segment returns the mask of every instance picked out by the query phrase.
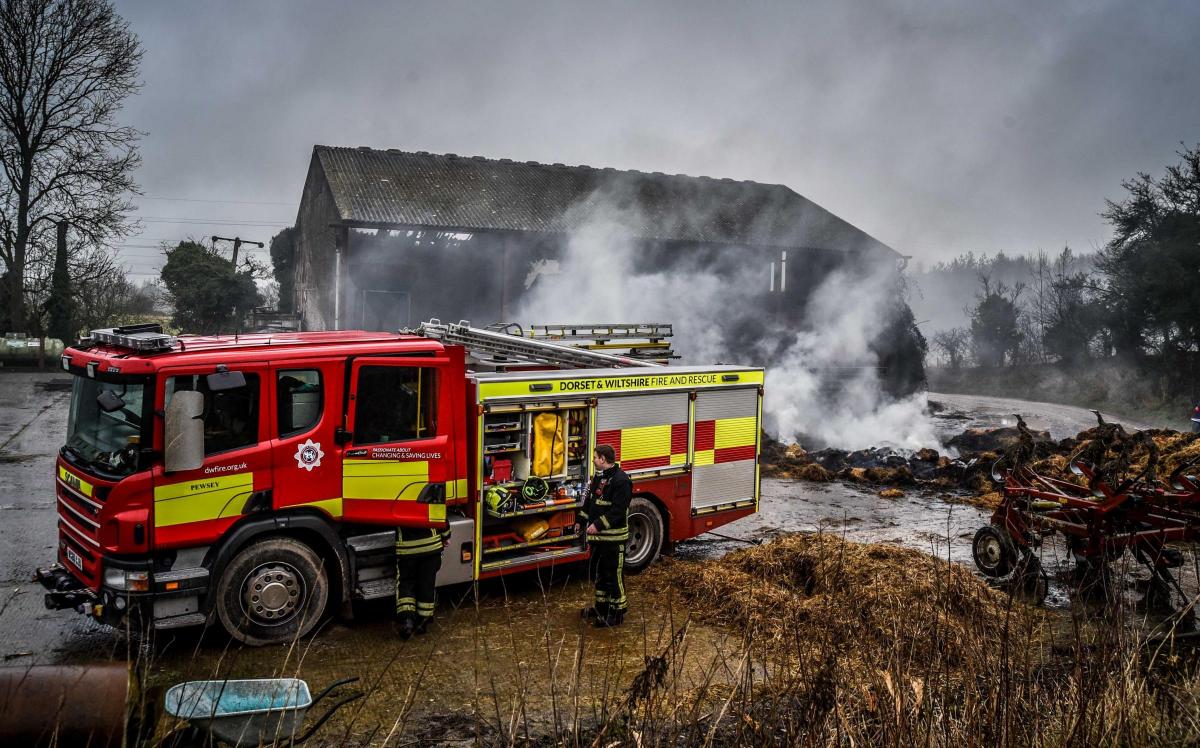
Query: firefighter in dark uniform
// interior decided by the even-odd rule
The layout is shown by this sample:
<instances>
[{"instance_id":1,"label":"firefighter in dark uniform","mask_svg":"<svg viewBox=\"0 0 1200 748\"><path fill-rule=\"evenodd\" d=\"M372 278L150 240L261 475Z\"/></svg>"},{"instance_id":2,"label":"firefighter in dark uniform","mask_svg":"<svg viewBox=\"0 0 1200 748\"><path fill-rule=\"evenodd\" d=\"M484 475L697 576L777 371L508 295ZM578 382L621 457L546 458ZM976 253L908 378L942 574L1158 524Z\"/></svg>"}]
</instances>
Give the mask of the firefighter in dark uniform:
<instances>
[{"instance_id":1,"label":"firefighter in dark uniform","mask_svg":"<svg viewBox=\"0 0 1200 748\"><path fill-rule=\"evenodd\" d=\"M399 527L396 548L396 609L398 620L398 633L402 639L409 639L414 633L423 635L433 615L436 603L435 589L436 575L441 566L443 549L449 543L450 531L448 526L443 529Z\"/></svg>"},{"instance_id":2,"label":"firefighter in dark uniform","mask_svg":"<svg viewBox=\"0 0 1200 748\"><path fill-rule=\"evenodd\" d=\"M625 548L629 537L627 521L628 511L632 496L632 486L629 476L616 464L615 451L611 446L603 444L595 448L593 460L596 471L579 517L580 524L586 526L586 540L590 546L595 577L595 601L592 607L583 609L583 617L598 627L610 627L620 625L629 607L623 581L623 571Z\"/></svg>"}]
</instances>

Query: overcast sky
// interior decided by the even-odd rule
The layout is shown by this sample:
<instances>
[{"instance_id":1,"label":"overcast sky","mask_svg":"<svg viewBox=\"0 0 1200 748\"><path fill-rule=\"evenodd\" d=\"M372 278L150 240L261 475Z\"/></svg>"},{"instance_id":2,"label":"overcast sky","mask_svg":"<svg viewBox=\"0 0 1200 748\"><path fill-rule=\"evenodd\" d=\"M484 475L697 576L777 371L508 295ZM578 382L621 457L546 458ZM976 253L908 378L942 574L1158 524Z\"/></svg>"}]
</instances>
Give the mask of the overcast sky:
<instances>
[{"instance_id":1,"label":"overcast sky","mask_svg":"<svg viewBox=\"0 0 1200 748\"><path fill-rule=\"evenodd\" d=\"M122 250L125 261L144 274L160 265L156 242L217 234L263 240L293 222L313 144L369 146L725 177L786 184L903 253L927 263L968 251L1090 250L1108 237L1099 213L1105 198L1121 197L1120 181L1140 170L1159 174L1181 144L1200 142L1200 1L948 2L581 2L170 2L129 0L115 4L145 45L144 88L126 107L125 120L148 133L142 145L140 213L146 229Z\"/></svg>"}]
</instances>

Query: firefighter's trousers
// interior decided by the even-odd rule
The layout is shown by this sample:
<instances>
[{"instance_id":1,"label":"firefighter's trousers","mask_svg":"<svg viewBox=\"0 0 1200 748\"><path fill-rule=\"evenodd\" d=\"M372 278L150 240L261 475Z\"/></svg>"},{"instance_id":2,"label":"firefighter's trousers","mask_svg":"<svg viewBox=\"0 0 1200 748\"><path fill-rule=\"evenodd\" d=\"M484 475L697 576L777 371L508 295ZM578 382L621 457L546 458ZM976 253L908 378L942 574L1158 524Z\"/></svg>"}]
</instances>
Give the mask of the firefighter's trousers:
<instances>
[{"instance_id":1,"label":"firefighter's trousers","mask_svg":"<svg viewBox=\"0 0 1200 748\"><path fill-rule=\"evenodd\" d=\"M601 615L623 614L629 609L623 579L623 570L626 542L609 542L599 541L590 543L595 586L595 608Z\"/></svg>"},{"instance_id":2,"label":"firefighter's trousers","mask_svg":"<svg viewBox=\"0 0 1200 748\"><path fill-rule=\"evenodd\" d=\"M442 553L440 548L435 552L416 555L398 555L396 572L396 611L399 617L412 617L416 620L427 620L433 616L436 603L436 576L442 561Z\"/></svg>"}]
</instances>

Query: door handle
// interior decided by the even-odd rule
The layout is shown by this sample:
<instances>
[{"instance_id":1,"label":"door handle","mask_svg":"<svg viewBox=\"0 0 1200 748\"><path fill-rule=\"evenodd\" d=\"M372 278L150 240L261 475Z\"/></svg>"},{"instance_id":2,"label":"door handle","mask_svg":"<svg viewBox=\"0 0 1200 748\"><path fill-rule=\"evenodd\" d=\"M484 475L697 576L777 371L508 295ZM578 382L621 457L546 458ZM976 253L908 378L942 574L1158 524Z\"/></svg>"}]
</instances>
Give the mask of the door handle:
<instances>
[{"instance_id":1,"label":"door handle","mask_svg":"<svg viewBox=\"0 0 1200 748\"><path fill-rule=\"evenodd\" d=\"M426 504L445 504L445 487L444 483L428 483L420 492L417 499L417 503Z\"/></svg>"}]
</instances>

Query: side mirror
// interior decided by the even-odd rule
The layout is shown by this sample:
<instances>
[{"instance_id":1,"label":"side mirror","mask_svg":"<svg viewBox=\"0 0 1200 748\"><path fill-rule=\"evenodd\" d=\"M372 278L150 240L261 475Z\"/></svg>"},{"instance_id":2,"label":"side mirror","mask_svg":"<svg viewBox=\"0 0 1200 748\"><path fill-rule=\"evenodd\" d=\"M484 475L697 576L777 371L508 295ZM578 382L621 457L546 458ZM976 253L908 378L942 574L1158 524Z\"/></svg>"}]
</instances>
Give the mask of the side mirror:
<instances>
[{"instance_id":1,"label":"side mirror","mask_svg":"<svg viewBox=\"0 0 1200 748\"><path fill-rule=\"evenodd\" d=\"M210 392L214 392L230 390L240 388L246 386L246 379L244 373L240 371L235 371L221 370L224 368L220 366L217 372L206 376L206 381L207 387Z\"/></svg>"},{"instance_id":2,"label":"side mirror","mask_svg":"<svg viewBox=\"0 0 1200 748\"><path fill-rule=\"evenodd\" d=\"M166 411L164 469L168 472L196 470L202 466L204 458L204 426L203 422L204 402L204 394L194 391L180 391L173 394Z\"/></svg>"}]
</instances>

